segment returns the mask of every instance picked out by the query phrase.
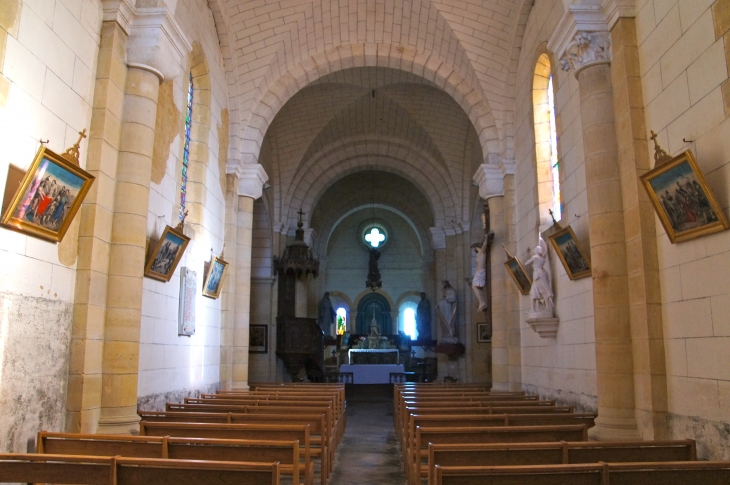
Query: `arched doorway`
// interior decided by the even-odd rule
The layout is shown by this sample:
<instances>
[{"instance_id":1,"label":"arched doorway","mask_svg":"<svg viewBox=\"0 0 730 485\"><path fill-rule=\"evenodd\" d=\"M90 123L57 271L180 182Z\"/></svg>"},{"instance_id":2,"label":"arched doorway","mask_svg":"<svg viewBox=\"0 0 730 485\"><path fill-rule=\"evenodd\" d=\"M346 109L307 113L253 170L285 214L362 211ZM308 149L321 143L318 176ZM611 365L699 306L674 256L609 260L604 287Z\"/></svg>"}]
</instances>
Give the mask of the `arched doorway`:
<instances>
[{"instance_id":1,"label":"arched doorway","mask_svg":"<svg viewBox=\"0 0 730 485\"><path fill-rule=\"evenodd\" d=\"M381 335L392 335L392 318L390 313L391 309L389 303L385 297L377 293L372 293L362 298L358 305L356 323L356 334L365 335L369 334L369 329L374 312L376 321L380 328Z\"/></svg>"}]
</instances>

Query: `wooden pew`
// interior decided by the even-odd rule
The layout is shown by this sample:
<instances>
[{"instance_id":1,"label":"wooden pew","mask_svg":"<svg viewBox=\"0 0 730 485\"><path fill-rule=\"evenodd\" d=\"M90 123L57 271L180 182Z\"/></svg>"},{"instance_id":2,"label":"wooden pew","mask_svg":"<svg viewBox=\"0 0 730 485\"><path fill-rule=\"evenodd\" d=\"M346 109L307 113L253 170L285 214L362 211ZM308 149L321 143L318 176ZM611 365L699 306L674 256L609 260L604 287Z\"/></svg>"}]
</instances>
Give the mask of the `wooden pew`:
<instances>
[{"instance_id":1,"label":"wooden pew","mask_svg":"<svg viewBox=\"0 0 730 485\"><path fill-rule=\"evenodd\" d=\"M181 438L141 436L41 432L38 433L37 454L86 456L121 456L127 458L145 458L266 463L280 462L280 474L291 475L293 484L300 484L300 449L298 440L289 441L237 440L220 440L193 438ZM302 474L309 478L308 485L312 484L313 468Z\"/></svg>"},{"instance_id":2,"label":"wooden pew","mask_svg":"<svg viewBox=\"0 0 730 485\"><path fill-rule=\"evenodd\" d=\"M310 428L310 445L313 450L321 447L321 454L326 457L324 474L328 476L331 469L336 442L326 423L326 416L322 414L299 414L295 413L283 414L252 414L230 413L199 413L140 411L138 413L143 421L154 422L186 422L190 423L201 422L224 424L308 424Z\"/></svg>"},{"instance_id":3,"label":"wooden pew","mask_svg":"<svg viewBox=\"0 0 730 485\"><path fill-rule=\"evenodd\" d=\"M651 462L674 461L697 461L695 440L678 440L672 441L619 442L571 442L547 443L475 444L438 444L430 443L428 453L429 485L435 485L436 481L435 466L514 466L560 464L579 464L605 462Z\"/></svg>"},{"instance_id":4,"label":"wooden pew","mask_svg":"<svg viewBox=\"0 0 730 485\"><path fill-rule=\"evenodd\" d=\"M310 442L310 432L309 425L274 425L252 424L224 424L202 423L154 422L140 421L140 436L163 436L193 438L260 440L298 440L303 450L303 459L306 471L310 469L310 464L315 456L320 457L320 465L322 485L325 485L327 477L327 458L322 456L321 450L312 450Z\"/></svg>"},{"instance_id":5,"label":"wooden pew","mask_svg":"<svg viewBox=\"0 0 730 485\"><path fill-rule=\"evenodd\" d=\"M534 485L714 485L727 485L730 481L730 462L699 462L626 463L601 463L597 464L497 467L436 467L436 485L512 485L519 483Z\"/></svg>"},{"instance_id":6,"label":"wooden pew","mask_svg":"<svg viewBox=\"0 0 730 485\"><path fill-rule=\"evenodd\" d=\"M565 412L566 408L558 408L553 401L489 402L458 402L458 406L454 406L455 402L451 401L449 406L444 402L440 402L436 405L430 402L424 405L417 403L407 403L399 417L396 426L396 433L399 439L403 440L402 432L408 428L408 414L452 414L531 414L561 412ZM572 406L568 411L573 412ZM443 412L438 411L440 408Z\"/></svg>"},{"instance_id":7,"label":"wooden pew","mask_svg":"<svg viewBox=\"0 0 730 485\"><path fill-rule=\"evenodd\" d=\"M440 427L425 428L420 426L416 428L416 437L412 446L405 450L404 457L411 471L408 473L409 483L418 484L421 478L427 476L428 468L423 466L428 457L428 443L526 443L572 441L587 441L587 429L585 425L557 425L555 426L518 426L486 427L466 427L462 428Z\"/></svg>"},{"instance_id":8,"label":"wooden pew","mask_svg":"<svg viewBox=\"0 0 730 485\"><path fill-rule=\"evenodd\" d=\"M45 483L99 485L179 485L183 483L214 483L218 485L279 485L279 463L271 464L239 462L174 460L135 458L31 454L0 454L0 483Z\"/></svg>"},{"instance_id":9,"label":"wooden pew","mask_svg":"<svg viewBox=\"0 0 730 485\"><path fill-rule=\"evenodd\" d=\"M422 415L410 414L408 420L408 429L402 442L405 449L415 442L416 428L419 426L424 427L455 427L453 428L488 426L532 426L575 425L585 425L588 429L595 425L596 414L519 414L515 415L505 414L501 415L497 414L485 415L474 414L464 415L457 414L449 415L428 414Z\"/></svg>"}]
</instances>

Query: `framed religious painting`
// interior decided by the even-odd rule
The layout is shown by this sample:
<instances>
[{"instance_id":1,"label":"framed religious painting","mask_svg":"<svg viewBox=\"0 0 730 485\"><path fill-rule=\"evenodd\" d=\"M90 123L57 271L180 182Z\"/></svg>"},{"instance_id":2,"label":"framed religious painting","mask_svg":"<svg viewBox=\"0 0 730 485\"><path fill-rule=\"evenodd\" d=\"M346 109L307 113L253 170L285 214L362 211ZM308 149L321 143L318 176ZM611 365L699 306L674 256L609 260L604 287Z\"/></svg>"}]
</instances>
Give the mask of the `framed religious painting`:
<instances>
[{"instance_id":1,"label":"framed religious painting","mask_svg":"<svg viewBox=\"0 0 730 485\"><path fill-rule=\"evenodd\" d=\"M222 288L222 282L227 269L228 263L219 257L213 257L209 265L209 268L204 282L203 291L203 296L205 296L216 300L220 295Z\"/></svg>"},{"instance_id":2,"label":"framed religious painting","mask_svg":"<svg viewBox=\"0 0 730 485\"><path fill-rule=\"evenodd\" d=\"M517 286L521 294L525 295L529 294L532 283L524 267L517 257L510 256L504 264L508 272Z\"/></svg>"},{"instance_id":3,"label":"framed religious painting","mask_svg":"<svg viewBox=\"0 0 730 485\"><path fill-rule=\"evenodd\" d=\"M168 225L164 230L162 235L155 245L149 257L145 267L144 276L161 281L166 282L170 280L174 273L180 260L182 257L190 239L182 233L182 229L174 228Z\"/></svg>"},{"instance_id":4,"label":"framed religious painting","mask_svg":"<svg viewBox=\"0 0 730 485\"><path fill-rule=\"evenodd\" d=\"M249 343L249 353L268 353L268 325L264 324L252 324L248 327L250 328Z\"/></svg>"},{"instance_id":5,"label":"framed religious painting","mask_svg":"<svg viewBox=\"0 0 730 485\"><path fill-rule=\"evenodd\" d=\"M42 145L8 205L0 222L4 227L52 242L61 242L80 207L95 178L77 165L64 155L59 155Z\"/></svg>"},{"instance_id":6,"label":"framed religious painting","mask_svg":"<svg viewBox=\"0 0 730 485\"><path fill-rule=\"evenodd\" d=\"M491 342L492 334L492 325L489 323L477 323L477 341L480 343L486 343Z\"/></svg>"},{"instance_id":7,"label":"framed religious painting","mask_svg":"<svg viewBox=\"0 0 730 485\"><path fill-rule=\"evenodd\" d=\"M552 234L549 239L568 275L571 280L580 279L586 277L591 276L591 266L588 258L582 249L580 244L570 225Z\"/></svg>"},{"instance_id":8,"label":"framed religious painting","mask_svg":"<svg viewBox=\"0 0 730 485\"><path fill-rule=\"evenodd\" d=\"M705 180L690 150L688 150L658 166L640 177L671 243L677 243L727 229L728 222Z\"/></svg>"}]
</instances>

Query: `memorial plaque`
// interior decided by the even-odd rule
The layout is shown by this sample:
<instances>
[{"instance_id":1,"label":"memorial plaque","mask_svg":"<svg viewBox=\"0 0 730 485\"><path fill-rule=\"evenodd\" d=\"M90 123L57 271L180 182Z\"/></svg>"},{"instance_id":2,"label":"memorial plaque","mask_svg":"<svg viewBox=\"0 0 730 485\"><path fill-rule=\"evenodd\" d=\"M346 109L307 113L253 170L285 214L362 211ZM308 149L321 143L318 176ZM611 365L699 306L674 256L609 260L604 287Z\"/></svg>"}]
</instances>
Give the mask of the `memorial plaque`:
<instances>
[{"instance_id":1,"label":"memorial plaque","mask_svg":"<svg viewBox=\"0 0 730 485\"><path fill-rule=\"evenodd\" d=\"M195 334L195 305L197 285L196 280L196 272L184 267L180 271L181 277L178 319L178 335L190 336Z\"/></svg>"}]
</instances>

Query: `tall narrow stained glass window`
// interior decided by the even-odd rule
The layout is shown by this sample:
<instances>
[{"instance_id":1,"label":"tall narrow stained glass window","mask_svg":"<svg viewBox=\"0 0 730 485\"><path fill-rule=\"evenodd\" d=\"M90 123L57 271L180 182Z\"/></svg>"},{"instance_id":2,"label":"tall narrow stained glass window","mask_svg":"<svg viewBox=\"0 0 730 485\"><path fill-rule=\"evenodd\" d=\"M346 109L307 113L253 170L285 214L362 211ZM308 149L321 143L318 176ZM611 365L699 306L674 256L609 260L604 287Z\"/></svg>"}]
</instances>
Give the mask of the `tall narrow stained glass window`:
<instances>
[{"instance_id":1,"label":"tall narrow stained glass window","mask_svg":"<svg viewBox=\"0 0 730 485\"><path fill-rule=\"evenodd\" d=\"M532 96L534 123L536 176L537 174L537 190L540 219L541 226L548 227L551 223L550 211L554 220L561 221L562 211L562 199L561 195L557 129L554 90L554 80L549 56L545 53L539 56L534 72Z\"/></svg>"},{"instance_id":2,"label":"tall narrow stained glass window","mask_svg":"<svg viewBox=\"0 0 730 485\"><path fill-rule=\"evenodd\" d=\"M179 218L181 221L184 217L186 204L186 194L188 174L190 143L190 137L192 116L193 98L194 90L192 73L189 73L189 83L187 96L187 100L185 124L185 135L183 156L182 165L182 172L180 192L180 211Z\"/></svg>"},{"instance_id":3,"label":"tall narrow stained glass window","mask_svg":"<svg viewBox=\"0 0 730 485\"><path fill-rule=\"evenodd\" d=\"M560 180L558 154L557 137L555 114L555 106L553 88L553 76L550 75L548 83L548 96L549 112L550 134L551 156L550 162L552 178L552 207L553 215L556 220L560 220L562 214L561 203Z\"/></svg>"}]
</instances>

